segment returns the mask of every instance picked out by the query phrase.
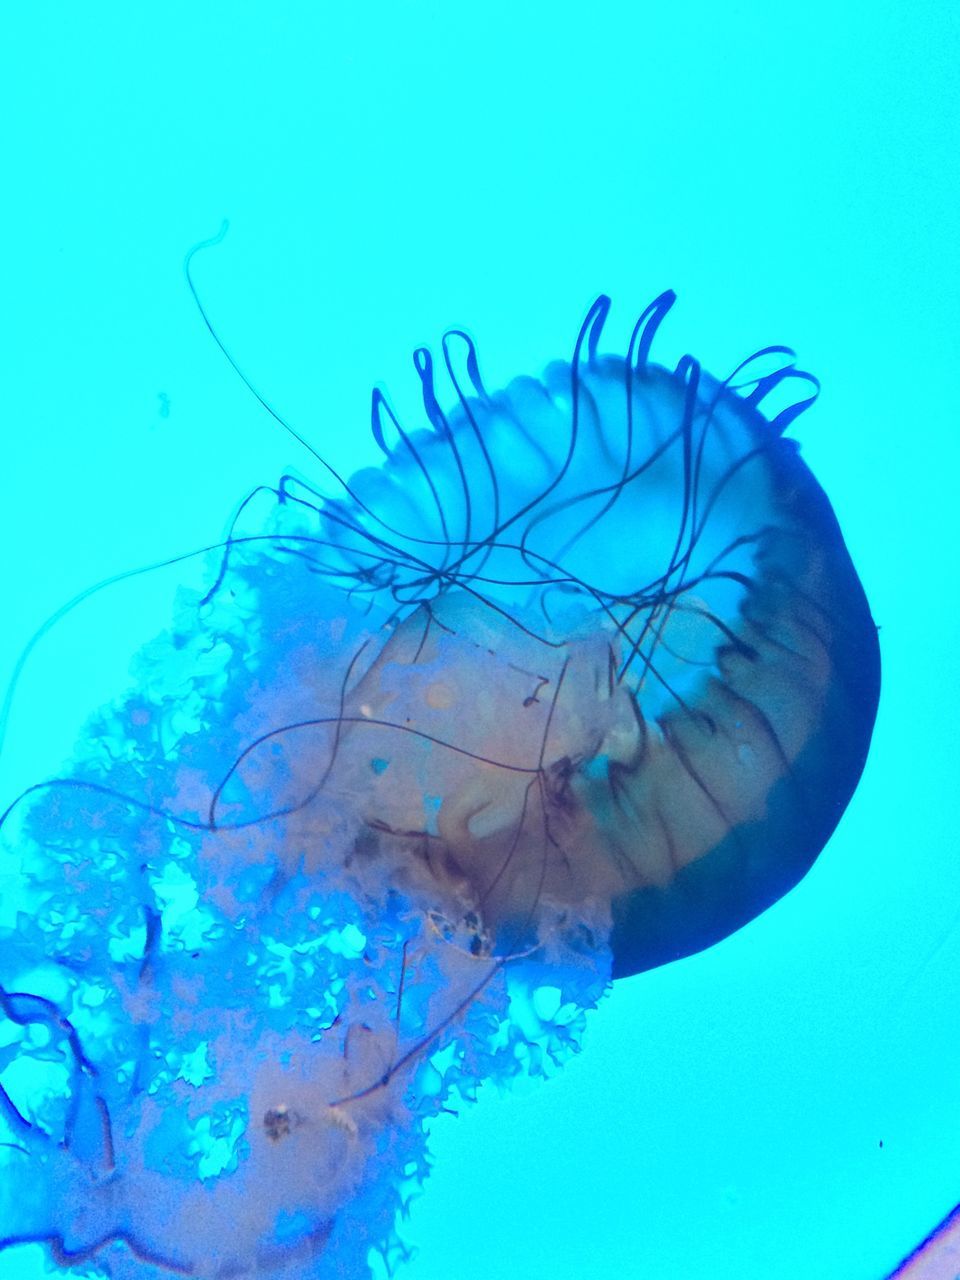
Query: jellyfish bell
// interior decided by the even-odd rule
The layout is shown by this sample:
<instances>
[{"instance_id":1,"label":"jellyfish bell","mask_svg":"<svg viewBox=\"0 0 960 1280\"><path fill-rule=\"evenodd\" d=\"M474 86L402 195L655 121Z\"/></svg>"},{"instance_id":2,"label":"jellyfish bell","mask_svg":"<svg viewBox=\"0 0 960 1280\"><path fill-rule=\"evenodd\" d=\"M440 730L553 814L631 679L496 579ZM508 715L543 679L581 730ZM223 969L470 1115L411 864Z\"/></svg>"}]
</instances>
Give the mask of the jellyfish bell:
<instances>
[{"instance_id":1,"label":"jellyfish bell","mask_svg":"<svg viewBox=\"0 0 960 1280\"><path fill-rule=\"evenodd\" d=\"M33 790L20 818L30 906L0 939L0 1012L9 1025L0 1060L0 1246L43 1241L58 1264L89 1263L118 1280L165 1274L366 1276L371 1249L391 1265L404 1255L394 1218L426 1171L424 1121L488 1080L543 1073L578 1046L584 1018L610 982L712 945L762 911L802 877L837 823L863 768L880 688L876 630L828 501L783 430L812 397L764 418L764 397L809 375L750 361L721 384L686 356L673 371L650 363L650 344L674 297L665 293L641 315L624 358L598 353L609 301L591 307L570 360L488 394L471 341L455 331L442 344L452 410L441 409L430 355L415 353L428 427L409 433L376 392L371 425L384 462L352 477L335 497L286 478L264 527L230 534L206 595L183 599L172 632L139 655L137 691L100 715L71 774Z\"/></svg>"},{"instance_id":2,"label":"jellyfish bell","mask_svg":"<svg viewBox=\"0 0 960 1280\"><path fill-rule=\"evenodd\" d=\"M390 765L365 785L368 813L378 830L421 847L436 879L458 882L503 950L536 941L547 911L610 935L614 976L629 975L710 946L761 913L804 875L838 823L863 770L879 697L877 630L829 502L784 429L812 397L766 419L762 399L785 381L809 378L786 364L753 380L746 396L708 376L687 356L673 372L650 363L646 353L673 295L663 295L643 314L626 359L596 353L608 303L600 298L584 324L572 364L553 363L540 381L521 377L495 396L486 394L468 343L473 389L448 416L440 413L426 353L417 356L431 430L399 437L380 468L352 478L349 501L320 513L330 535L359 575L372 545L381 557L372 595L403 602L407 613L349 696L343 769L361 769L370 755ZM425 820L423 796L436 806L435 822Z\"/></svg>"}]
</instances>

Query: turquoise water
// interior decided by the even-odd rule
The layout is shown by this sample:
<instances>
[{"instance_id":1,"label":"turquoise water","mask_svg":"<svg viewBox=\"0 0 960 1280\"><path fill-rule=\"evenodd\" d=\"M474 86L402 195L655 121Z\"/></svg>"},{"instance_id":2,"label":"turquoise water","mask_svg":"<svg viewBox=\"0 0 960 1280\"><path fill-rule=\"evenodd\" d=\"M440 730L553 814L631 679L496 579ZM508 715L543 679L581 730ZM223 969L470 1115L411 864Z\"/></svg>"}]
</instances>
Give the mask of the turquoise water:
<instances>
[{"instance_id":1,"label":"turquoise water","mask_svg":"<svg viewBox=\"0 0 960 1280\"><path fill-rule=\"evenodd\" d=\"M865 778L829 847L796 892L711 952L620 984L592 1019L583 1053L547 1084L480 1104L434 1129L435 1168L409 1224L420 1253L402 1274L410 1279L676 1277L878 1280L960 1199L960 904L956 535L958 297L957 14L953 4L808 4L793 13L763 5L368 5L358 12L314 4L166 6L152 14L106 3L93 12L60 3L6 18L1 81L10 197L3 206L4 467L1 474L5 593L0 671L9 672L37 623L92 581L218 540L240 495L290 468L310 477L311 461L241 386L204 329L181 274L185 250L231 220L223 245L197 261L196 279L215 326L252 381L324 455L347 470L374 456L367 434L369 385L379 381L411 421L418 404L410 351L455 324L470 328L491 388L569 352L584 310L601 289L615 298L607 335L625 341L637 311L667 286L681 296L657 344L664 363L688 350L721 375L758 346L785 341L824 382L819 404L795 425L805 456L831 497L881 630L885 690ZM38 644L17 691L3 762L3 800L63 765L84 715L123 686L129 654L164 625L178 571L117 587L76 611ZM41 1275L34 1253L0 1256L3 1280Z\"/></svg>"}]
</instances>

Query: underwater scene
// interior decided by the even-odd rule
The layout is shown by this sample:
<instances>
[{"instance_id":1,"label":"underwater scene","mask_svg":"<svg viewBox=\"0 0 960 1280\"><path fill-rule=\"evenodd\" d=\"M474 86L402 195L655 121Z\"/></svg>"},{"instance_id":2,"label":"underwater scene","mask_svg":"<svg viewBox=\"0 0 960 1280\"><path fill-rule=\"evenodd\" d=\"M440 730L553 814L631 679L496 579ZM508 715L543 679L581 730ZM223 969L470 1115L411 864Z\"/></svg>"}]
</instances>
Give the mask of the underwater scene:
<instances>
[{"instance_id":1,"label":"underwater scene","mask_svg":"<svg viewBox=\"0 0 960 1280\"><path fill-rule=\"evenodd\" d=\"M0 474L5 609L0 638L0 1280L275 1277L279 1280L673 1277L945 1280L960 1273L960 891L954 502L958 320L957 14L933 2L771 12L760 5L453 7L416 1L354 9L295 4L24 12L10 19L2 88L15 199L5 205L7 405Z\"/></svg>"}]
</instances>

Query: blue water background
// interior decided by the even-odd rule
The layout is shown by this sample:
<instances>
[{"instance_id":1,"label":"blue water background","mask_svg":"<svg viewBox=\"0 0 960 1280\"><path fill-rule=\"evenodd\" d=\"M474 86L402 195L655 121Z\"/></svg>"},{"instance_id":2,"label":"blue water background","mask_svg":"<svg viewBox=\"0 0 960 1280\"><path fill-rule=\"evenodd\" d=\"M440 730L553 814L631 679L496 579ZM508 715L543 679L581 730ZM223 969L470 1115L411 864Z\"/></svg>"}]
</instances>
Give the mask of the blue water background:
<instances>
[{"instance_id":1,"label":"blue water background","mask_svg":"<svg viewBox=\"0 0 960 1280\"><path fill-rule=\"evenodd\" d=\"M875 741L863 782L827 851L798 889L752 925L710 952L619 985L589 1026L584 1053L549 1084L479 1105L434 1129L435 1170L409 1224L420 1251L404 1280L641 1280L651 1278L877 1280L960 1199L960 907L957 524L960 199L957 164L960 25L956 3L650 3L194 3L41 5L6 10L0 55L5 193L2 208L2 406L0 672L8 673L37 623L97 579L218 540L240 495L290 468L311 477L312 461L257 407L206 334L181 274L185 250L231 219L227 240L196 263L197 280L216 327L252 380L328 459L348 470L375 455L366 433L370 384L380 381L408 422L419 421L411 348L461 324L476 337L490 387L566 353L595 293L613 293L609 343L624 344L636 312L666 286L681 294L656 349L664 361L690 350L721 376L759 345L787 341L823 380L821 401L793 429L833 502L880 625L885 680ZM130 653L164 626L180 570L130 582L79 608L39 644L20 685L3 762L2 799L62 766L85 714L123 687ZM33 1280L41 1269L31 1251L0 1258L2 1280Z\"/></svg>"}]
</instances>

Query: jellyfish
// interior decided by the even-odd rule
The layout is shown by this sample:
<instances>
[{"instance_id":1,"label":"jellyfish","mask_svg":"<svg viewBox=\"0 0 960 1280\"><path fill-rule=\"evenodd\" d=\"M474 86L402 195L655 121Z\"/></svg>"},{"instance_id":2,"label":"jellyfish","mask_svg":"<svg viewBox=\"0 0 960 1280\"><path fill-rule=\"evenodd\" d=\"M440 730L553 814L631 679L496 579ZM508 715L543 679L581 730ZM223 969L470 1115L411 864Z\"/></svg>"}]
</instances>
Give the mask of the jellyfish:
<instances>
[{"instance_id":1,"label":"jellyfish","mask_svg":"<svg viewBox=\"0 0 960 1280\"><path fill-rule=\"evenodd\" d=\"M407 1254L402 1215L426 1176L429 1119L471 1101L484 1081L548 1075L580 1047L586 1016L614 982L707 948L746 924L798 883L826 843L855 789L866 759L880 689L877 631L831 506L785 430L816 399L817 384L781 346L762 349L719 382L686 355L671 369L651 361L651 346L675 296L665 292L641 313L622 355L599 351L611 301L601 295L583 321L570 358L491 394L465 331L443 335L440 371L427 348L414 352L425 422L409 430L375 390L370 427L383 461L344 479L318 457L327 487L289 475L244 500L201 593L180 590L171 626L137 655L135 690L93 716L69 772L32 787L2 815L2 838L22 869L21 911L0 931L0 1247L41 1243L54 1264L125 1280L172 1276L362 1277L392 1273Z\"/></svg>"}]
</instances>

